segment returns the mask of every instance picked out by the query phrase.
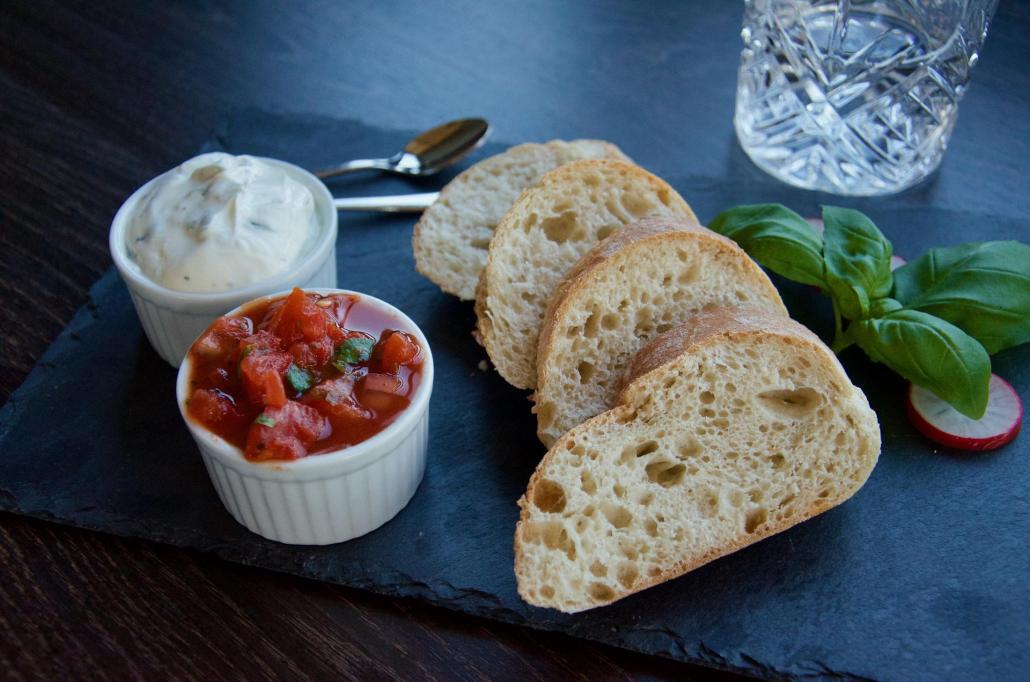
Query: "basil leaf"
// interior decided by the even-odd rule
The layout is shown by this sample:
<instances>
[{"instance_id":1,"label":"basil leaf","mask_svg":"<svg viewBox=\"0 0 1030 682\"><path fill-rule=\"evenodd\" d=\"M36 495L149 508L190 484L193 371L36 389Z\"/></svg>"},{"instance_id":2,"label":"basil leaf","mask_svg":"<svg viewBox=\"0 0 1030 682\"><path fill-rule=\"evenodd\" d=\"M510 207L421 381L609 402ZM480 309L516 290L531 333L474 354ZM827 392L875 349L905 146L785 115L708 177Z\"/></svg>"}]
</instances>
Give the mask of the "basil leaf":
<instances>
[{"instance_id":1,"label":"basil leaf","mask_svg":"<svg viewBox=\"0 0 1030 682\"><path fill-rule=\"evenodd\" d=\"M1030 341L1030 246L1014 241L994 241L933 249L895 271L893 296L908 308L919 310L949 321L976 339L992 354L1006 348Z\"/></svg>"},{"instance_id":2,"label":"basil leaf","mask_svg":"<svg viewBox=\"0 0 1030 682\"><path fill-rule=\"evenodd\" d=\"M822 239L800 215L779 204L740 205L724 211L714 218L708 226L712 230L734 240L753 258L762 265L790 280L817 286L824 286L822 250Z\"/></svg>"},{"instance_id":3,"label":"basil leaf","mask_svg":"<svg viewBox=\"0 0 1030 682\"><path fill-rule=\"evenodd\" d=\"M333 366L342 372L347 372L350 365L365 361L369 359L375 342L374 339L362 336L355 336L345 340L335 349L332 361Z\"/></svg>"},{"instance_id":4,"label":"basil leaf","mask_svg":"<svg viewBox=\"0 0 1030 682\"><path fill-rule=\"evenodd\" d=\"M312 375L306 370L291 363L287 369L285 375L287 380L296 391L302 393L311 388L312 382Z\"/></svg>"},{"instance_id":5,"label":"basil leaf","mask_svg":"<svg viewBox=\"0 0 1030 682\"><path fill-rule=\"evenodd\" d=\"M255 417L254 423L269 427L274 427L276 424L276 420L265 413L261 413L256 419Z\"/></svg>"},{"instance_id":6,"label":"basil leaf","mask_svg":"<svg viewBox=\"0 0 1030 682\"><path fill-rule=\"evenodd\" d=\"M890 266L892 246L870 219L860 212L851 209L824 206L822 212L825 229L823 236L823 258L825 262L825 279L831 293L837 301L841 314L848 319L856 320L868 317L870 301L886 296L890 293L893 281Z\"/></svg>"},{"instance_id":7,"label":"basil leaf","mask_svg":"<svg viewBox=\"0 0 1030 682\"><path fill-rule=\"evenodd\" d=\"M883 317L866 319L853 322L846 333L875 361L882 363L908 380L930 390L963 414L973 419L980 419L986 410L991 369L989 355L977 341L949 322L920 311L903 309L889 313Z\"/></svg>"},{"instance_id":8,"label":"basil leaf","mask_svg":"<svg viewBox=\"0 0 1030 682\"><path fill-rule=\"evenodd\" d=\"M869 317L882 317L903 307L896 299L884 297L870 302Z\"/></svg>"}]
</instances>

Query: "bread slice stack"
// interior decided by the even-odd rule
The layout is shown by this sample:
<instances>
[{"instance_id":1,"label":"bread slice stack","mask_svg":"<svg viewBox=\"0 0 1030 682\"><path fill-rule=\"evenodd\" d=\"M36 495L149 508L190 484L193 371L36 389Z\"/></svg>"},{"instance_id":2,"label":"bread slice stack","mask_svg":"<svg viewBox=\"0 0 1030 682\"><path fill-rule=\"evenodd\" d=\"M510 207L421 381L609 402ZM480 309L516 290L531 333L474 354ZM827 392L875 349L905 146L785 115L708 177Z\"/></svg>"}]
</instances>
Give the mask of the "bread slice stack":
<instances>
[{"instance_id":1,"label":"bread slice stack","mask_svg":"<svg viewBox=\"0 0 1030 682\"><path fill-rule=\"evenodd\" d=\"M594 244L630 223L648 216L665 216L696 224L697 220L689 206L667 183L637 166L625 162L606 160L572 161L545 175L539 183L524 192L502 219L494 233L476 294L477 333L496 369L506 381L519 388L535 388L537 342L548 303L561 279Z\"/></svg>"},{"instance_id":2,"label":"bread slice stack","mask_svg":"<svg viewBox=\"0 0 1030 682\"><path fill-rule=\"evenodd\" d=\"M632 224L606 238L590 250L562 280L551 299L546 312L537 350L537 387L533 398L538 419L538 437L548 447L566 431L608 408L615 397L617 386L630 360L643 345L657 335L709 308L750 303L787 316L779 294L760 267L735 243L695 223L652 217Z\"/></svg>"},{"instance_id":3,"label":"bread slice stack","mask_svg":"<svg viewBox=\"0 0 1030 682\"><path fill-rule=\"evenodd\" d=\"M702 227L685 201L664 181L627 161L616 148L601 142L578 141L518 147L469 169L448 186L417 226L414 244L419 269L446 290L468 299L475 284L477 335L501 376L518 388L533 389L539 437L550 449L529 481L515 534L515 571L520 595L531 604L573 612L608 604L781 531L846 500L866 481L877 459L880 445L879 425L862 392L851 383L833 353L813 334L790 318L766 274L732 242ZM559 165L569 155L592 156Z\"/></svg>"},{"instance_id":4,"label":"bread slice stack","mask_svg":"<svg viewBox=\"0 0 1030 682\"><path fill-rule=\"evenodd\" d=\"M861 487L875 465L881 444L877 420L861 391L852 385L835 356L812 332L781 314L754 306L704 311L654 339L633 359L613 408L573 428L556 442L537 468L524 495L515 536L515 571L520 595L531 604L573 612L604 605L681 574L794 525L845 501Z\"/></svg>"},{"instance_id":5,"label":"bread slice stack","mask_svg":"<svg viewBox=\"0 0 1030 682\"><path fill-rule=\"evenodd\" d=\"M613 144L598 140L581 139L570 141L556 140L542 144L530 143L513 147L502 153L480 161L458 175L443 189L436 202L425 211L414 229L413 246L417 270L446 291L464 300L473 300L479 276L486 262L487 250L494 228L524 189L534 184L547 172L572 161L583 159L615 159L629 162L628 158Z\"/></svg>"}]
</instances>

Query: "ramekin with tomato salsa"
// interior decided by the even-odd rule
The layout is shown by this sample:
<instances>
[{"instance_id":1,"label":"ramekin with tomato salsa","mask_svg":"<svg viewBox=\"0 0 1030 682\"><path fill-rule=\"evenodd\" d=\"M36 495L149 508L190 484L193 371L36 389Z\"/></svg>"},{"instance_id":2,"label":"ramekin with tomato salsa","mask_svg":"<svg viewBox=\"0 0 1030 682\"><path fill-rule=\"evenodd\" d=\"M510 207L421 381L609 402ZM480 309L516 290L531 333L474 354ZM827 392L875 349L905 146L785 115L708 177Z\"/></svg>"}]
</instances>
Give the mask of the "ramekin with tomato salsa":
<instances>
[{"instance_id":1,"label":"ramekin with tomato salsa","mask_svg":"<svg viewBox=\"0 0 1030 682\"><path fill-rule=\"evenodd\" d=\"M432 355L424 335L404 313L375 297L337 289L295 290L250 301L216 320L191 346L178 374L177 393L181 413L200 450L219 497L236 520L263 537L291 544L331 544L363 535L388 521L408 503L421 481L426 461L429 399L433 380Z\"/></svg>"}]
</instances>

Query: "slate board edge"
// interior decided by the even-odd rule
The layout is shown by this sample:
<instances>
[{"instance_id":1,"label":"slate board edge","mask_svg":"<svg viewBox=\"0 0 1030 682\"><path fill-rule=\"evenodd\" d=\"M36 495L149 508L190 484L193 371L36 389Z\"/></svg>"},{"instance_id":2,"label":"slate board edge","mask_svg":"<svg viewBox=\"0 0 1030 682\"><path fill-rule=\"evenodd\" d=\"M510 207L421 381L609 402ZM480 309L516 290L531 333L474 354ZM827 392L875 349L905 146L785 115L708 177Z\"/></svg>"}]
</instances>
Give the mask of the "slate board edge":
<instances>
[{"instance_id":1,"label":"slate board edge","mask_svg":"<svg viewBox=\"0 0 1030 682\"><path fill-rule=\"evenodd\" d=\"M118 532L100 524L84 523L42 510L25 510L20 508L4 490L0 489L0 511L28 518L107 535L195 551L243 566L335 585L396 599L406 599L455 612L544 632L553 632L634 652L727 672L765 679L832 679L871 680L875 679L845 671L836 670L819 661L803 661L789 669L777 669L767 665L743 652L739 653L739 662L732 662L724 655L700 642L693 644L666 630L648 630L649 635L660 637L668 645L664 648L640 646L629 638L617 636L604 638L578 632L576 627L569 628L557 623L537 623L509 609L488 606L496 600L478 590L456 587L445 581L430 583L415 580L400 571L376 566L369 570L358 563L352 567L365 573L372 572L381 577L390 575L391 580L336 580L322 573L299 567L277 567L259 562L248 562L240 559L241 552L223 549L216 544L208 546L192 537L176 533L177 539L172 539L173 534L149 528L147 537L129 532ZM441 585L456 595L450 599L441 599ZM255 539L255 544L260 545L264 540Z\"/></svg>"},{"instance_id":2,"label":"slate board edge","mask_svg":"<svg viewBox=\"0 0 1030 682\"><path fill-rule=\"evenodd\" d=\"M470 590L443 583L456 596L442 600L432 584L416 581L396 570L379 567L353 566L364 573L374 570L379 576L388 575L395 580L379 582L368 580L334 580L323 573L300 566L273 566L263 562L249 562L241 559L241 551L221 547L200 533L189 535L151 526L144 532L133 532L130 523L121 527L127 532L119 532L104 524L104 518L88 523L42 510L23 509L10 491L0 487L0 511L95 532L195 550L238 564L339 585L393 598L409 598L434 606L483 618L549 632L560 632L574 637L636 652L735 673L766 678L807 678L842 677L850 679L868 679L851 673L835 670L818 661L803 661L788 669L775 669L741 651L736 660L707 646L703 642L691 643L668 631L650 632L664 643L662 647L647 646L617 633L605 637L579 632L576 626L568 627L561 623L537 622L510 609L493 607L494 598L486 599L479 590ZM117 276L112 266L90 288L86 301L47 349L22 383L0 409L0 443L19 414L21 394L44 382L47 375L57 367L50 359L53 350L65 338L78 342L77 330L92 323L97 303L93 293L106 279ZM254 549L260 552L267 542L254 535Z\"/></svg>"}]
</instances>

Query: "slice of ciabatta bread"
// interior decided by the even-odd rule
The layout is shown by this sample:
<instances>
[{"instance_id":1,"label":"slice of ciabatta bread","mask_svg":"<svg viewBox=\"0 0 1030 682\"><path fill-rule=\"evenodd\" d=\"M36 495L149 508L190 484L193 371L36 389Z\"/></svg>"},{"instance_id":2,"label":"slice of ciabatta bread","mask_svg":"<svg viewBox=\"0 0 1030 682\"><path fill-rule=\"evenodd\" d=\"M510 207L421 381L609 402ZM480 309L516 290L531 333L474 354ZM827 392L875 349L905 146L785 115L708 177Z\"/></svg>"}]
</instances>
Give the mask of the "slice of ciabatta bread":
<instances>
[{"instance_id":1,"label":"slice of ciabatta bread","mask_svg":"<svg viewBox=\"0 0 1030 682\"><path fill-rule=\"evenodd\" d=\"M708 310L651 341L632 360L615 407L572 429L558 440L538 466L520 503L521 513L515 536L515 570L520 596L531 604L573 612L600 606L675 577L814 516L848 499L862 486L876 463L880 447L879 425L862 392L851 383L834 354L809 330L772 310L750 307Z\"/></svg>"},{"instance_id":2,"label":"slice of ciabatta bread","mask_svg":"<svg viewBox=\"0 0 1030 682\"><path fill-rule=\"evenodd\" d=\"M505 380L518 388L534 388L536 383L536 354L538 338L547 304L562 278L594 244L631 222L650 215L669 216L693 222L697 220L687 203L663 180L632 164L609 160L589 160L569 163L545 175L538 184L525 191L505 215L495 231L476 295L477 337L485 347L495 367Z\"/></svg>"},{"instance_id":3,"label":"slice of ciabatta bread","mask_svg":"<svg viewBox=\"0 0 1030 682\"><path fill-rule=\"evenodd\" d=\"M610 407L628 362L647 341L707 309L749 303L788 316L777 291L761 268L734 242L699 225L666 218L648 218L626 226L593 247L560 282L545 314L537 352L537 386L534 398L540 440L548 446L568 430Z\"/></svg>"},{"instance_id":4,"label":"slice of ciabatta bread","mask_svg":"<svg viewBox=\"0 0 1030 682\"><path fill-rule=\"evenodd\" d=\"M414 228L412 243L417 269L446 292L453 294L464 300L472 300L480 274L486 261L487 248L495 226L525 188L534 184L547 172L573 160L609 158L630 161L614 144L598 140L581 139L570 141L556 140L542 144L532 143L519 145L477 163L465 170L444 187L435 203L426 210Z\"/></svg>"}]
</instances>

